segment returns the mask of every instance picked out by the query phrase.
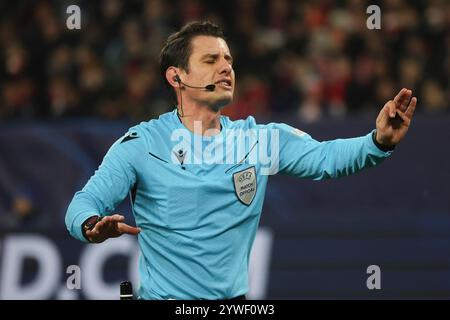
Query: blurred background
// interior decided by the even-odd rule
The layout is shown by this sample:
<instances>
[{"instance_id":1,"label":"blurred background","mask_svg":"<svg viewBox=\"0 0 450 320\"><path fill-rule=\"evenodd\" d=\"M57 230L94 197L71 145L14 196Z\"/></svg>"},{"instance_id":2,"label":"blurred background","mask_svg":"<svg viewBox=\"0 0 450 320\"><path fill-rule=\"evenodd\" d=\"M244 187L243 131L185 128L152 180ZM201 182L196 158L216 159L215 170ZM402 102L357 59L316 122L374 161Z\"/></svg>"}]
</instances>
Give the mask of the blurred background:
<instances>
[{"instance_id":1,"label":"blurred background","mask_svg":"<svg viewBox=\"0 0 450 320\"><path fill-rule=\"evenodd\" d=\"M445 0L419 1L389 0L376 2L351 0L332 1L256 0L212 1L191 0L175 1L152 0L52 1L0 1L0 299L113 299L118 297L118 281L135 278L136 244L131 237L98 246L86 246L69 237L64 226L65 211L75 191L81 189L99 164L110 145L132 125L154 118L175 108L159 76L158 54L167 36L189 21L207 19L222 25L235 62L237 89L234 102L222 112L235 120L252 115L261 123L273 121L287 123L307 132L319 140L358 136L369 132L381 107L403 87L411 88L420 101L410 133L391 158L380 166L347 178L332 181L312 182L281 176L271 177L251 267L251 297L269 299L364 298L450 298L450 101L450 2ZM80 265L84 283L79 290L67 290L68 265ZM377 3L381 10L381 30L368 30L366 8ZM81 11L81 30L69 30L66 25L68 6L77 4ZM369 290L366 285L369 265L378 265L381 270L381 290ZM132 222L129 204L126 200L119 210Z\"/></svg>"}]
</instances>

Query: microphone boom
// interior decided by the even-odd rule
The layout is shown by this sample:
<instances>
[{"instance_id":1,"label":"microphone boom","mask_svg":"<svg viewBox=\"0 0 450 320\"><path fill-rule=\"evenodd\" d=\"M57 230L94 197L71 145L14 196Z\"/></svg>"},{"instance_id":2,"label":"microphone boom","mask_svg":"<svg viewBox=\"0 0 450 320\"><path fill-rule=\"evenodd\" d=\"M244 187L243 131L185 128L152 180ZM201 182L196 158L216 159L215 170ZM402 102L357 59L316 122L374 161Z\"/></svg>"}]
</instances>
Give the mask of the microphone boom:
<instances>
[{"instance_id":1,"label":"microphone boom","mask_svg":"<svg viewBox=\"0 0 450 320\"><path fill-rule=\"evenodd\" d=\"M203 89L211 92L215 90L215 84L210 84L203 87L204 86L198 87L200 86L192 86L187 84L182 81L178 75L175 76L175 81L176 81L190 88L199 89Z\"/></svg>"}]
</instances>

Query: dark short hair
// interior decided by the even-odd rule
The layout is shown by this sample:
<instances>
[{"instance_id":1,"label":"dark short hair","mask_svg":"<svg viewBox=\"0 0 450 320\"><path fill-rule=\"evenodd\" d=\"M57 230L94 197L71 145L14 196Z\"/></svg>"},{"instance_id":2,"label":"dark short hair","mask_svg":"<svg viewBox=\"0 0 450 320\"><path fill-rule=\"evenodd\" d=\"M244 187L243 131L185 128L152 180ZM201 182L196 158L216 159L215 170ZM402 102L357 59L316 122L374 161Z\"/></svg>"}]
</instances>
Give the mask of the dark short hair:
<instances>
[{"instance_id":1,"label":"dark short hair","mask_svg":"<svg viewBox=\"0 0 450 320\"><path fill-rule=\"evenodd\" d=\"M189 59L192 52L191 43L192 38L203 35L216 37L224 39L223 31L219 26L209 21L194 21L185 25L177 32L171 34L168 38L160 53L160 70L163 80L170 92L174 96L174 92L170 89L172 89L165 77L166 71L170 66L175 66L189 72Z\"/></svg>"}]
</instances>

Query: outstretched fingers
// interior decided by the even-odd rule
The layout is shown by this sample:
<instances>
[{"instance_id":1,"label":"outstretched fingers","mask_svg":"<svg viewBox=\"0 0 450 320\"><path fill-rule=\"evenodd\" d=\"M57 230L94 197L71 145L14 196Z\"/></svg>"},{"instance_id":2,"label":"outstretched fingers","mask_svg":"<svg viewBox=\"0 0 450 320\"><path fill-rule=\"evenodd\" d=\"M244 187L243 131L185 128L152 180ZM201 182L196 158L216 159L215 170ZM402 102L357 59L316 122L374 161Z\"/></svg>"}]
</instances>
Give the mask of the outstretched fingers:
<instances>
[{"instance_id":1,"label":"outstretched fingers","mask_svg":"<svg viewBox=\"0 0 450 320\"><path fill-rule=\"evenodd\" d=\"M116 214L115 215L102 217L100 221L96 223L95 227L91 230L86 233L89 236L94 236L110 232L111 231L115 228L117 224L123 221L124 221L124 216L123 216Z\"/></svg>"},{"instance_id":2,"label":"outstretched fingers","mask_svg":"<svg viewBox=\"0 0 450 320\"><path fill-rule=\"evenodd\" d=\"M409 126L416 107L417 102L417 98L415 97L414 96L411 100L407 109L405 112L400 110L400 109L397 110L397 114L402 120L404 125Z\"/></svg>"},{"instance_id":3,"label":"outstretched fingers","mask_svg":"<svg viewBox=\"0 0 450 320\"><path fill-rule=\"evenodd\" d=\"M125 220L124 216L117 214L113 214L115 215L110 216L111 220L115 222L123 222Z\"/></svg>"},{"instance_id":4,"label":"outstretched fingers","mask_svg":"<svg viewBox=\"0 0 450 320\"><path fill-rule=\"evenodd\" d=\"M408 107L405 113L406 117L409 119L411 119L415 111L417 103L417 98L415 97L413 97L410 102Z\"/></svg>"},{"instance_id":5,"label":"outstretched fingers","mask_svg":"<svg viewBox=\"0 0 450 320\"><path fill-rule=\"evenodd\" d=\"M119 227L119 231L120 233L124 233L132 235L136 235L140 233L141 232L141 228L137 227L133 227L128 225L124 223L120 223L118 227Z\"/></svg>"},{"instance_id":6,"label":"outstretched fingers","mask_svg":"<svg viewBox=\"0 0 450 320\"><path fill-rule=\"evenodd\" d=\"M404 88L399 91L399 92L395 97L393 101L398 105L400 105L403 99L404 94L405 94L407 89Z\"/></svg>"},{"instance_id":7,"label":"outstretched fingers","mask_svg":"<svg viewBox=\"0 0 450 320\"><path fill-rule=\"evenodd\" d=\"M404 88L402 89L401 89L394 99L394 100L396 107L403 111L406 111L409 103L412 96L412 91L408 89Z\"/></svg>"}]
</instances>

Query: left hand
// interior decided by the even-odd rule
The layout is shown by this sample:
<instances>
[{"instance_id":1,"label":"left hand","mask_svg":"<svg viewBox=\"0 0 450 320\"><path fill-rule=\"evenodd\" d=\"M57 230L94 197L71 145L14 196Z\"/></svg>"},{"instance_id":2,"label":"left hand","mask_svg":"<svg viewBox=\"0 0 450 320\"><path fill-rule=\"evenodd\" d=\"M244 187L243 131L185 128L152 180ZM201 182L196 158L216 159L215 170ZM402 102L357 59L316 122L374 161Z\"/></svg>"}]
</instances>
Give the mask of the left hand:
<instances>
[{"instance_id":1,"label":"left hand","mask_svg":"<svg viewBox=\"0 0 450 320\"><path fill-rule=\"evenodd\" d=\"M376 125L377 133L375 137L378 143L384 146L393 146L399 143L405 136L409 128L417 103L417 98L413 97L411 100L412 95L412 91L408 89L403 88L394 99L387 102L380 112L376 120Z\"/></svg>"}]
</instances>

